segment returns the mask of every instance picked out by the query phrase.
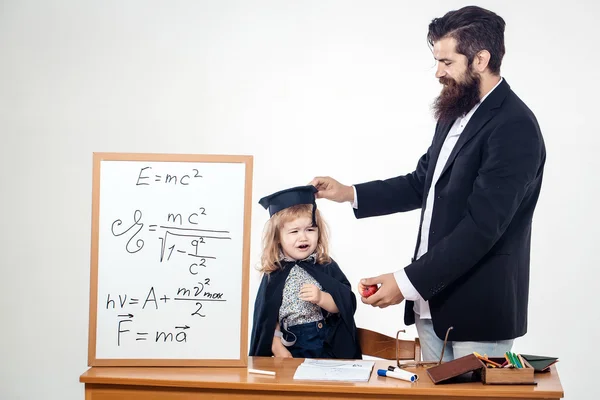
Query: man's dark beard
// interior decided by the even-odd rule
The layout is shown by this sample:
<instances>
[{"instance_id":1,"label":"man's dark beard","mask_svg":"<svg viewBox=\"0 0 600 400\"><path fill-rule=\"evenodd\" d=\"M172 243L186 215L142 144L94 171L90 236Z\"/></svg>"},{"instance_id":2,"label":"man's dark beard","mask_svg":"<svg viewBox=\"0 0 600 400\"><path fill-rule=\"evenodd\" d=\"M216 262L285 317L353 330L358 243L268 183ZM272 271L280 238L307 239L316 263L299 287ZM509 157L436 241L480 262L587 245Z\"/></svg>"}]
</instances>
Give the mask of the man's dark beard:
<instances>
[{"instance_id":1,"label":"man's dark beard","mask_svg":"<svg viewBox=\"0 0 600 400\"><path fill-rule=\"evenodd\" d=\"M453 78L443 77L438 80L445 85L440 94L435 100L432 106L434 112L435 118L445 122L449 122L453 121L467 113L480 101L480 76L472 71L468 67L464 82L458 83Z\"/></svg>"}]
</instances>

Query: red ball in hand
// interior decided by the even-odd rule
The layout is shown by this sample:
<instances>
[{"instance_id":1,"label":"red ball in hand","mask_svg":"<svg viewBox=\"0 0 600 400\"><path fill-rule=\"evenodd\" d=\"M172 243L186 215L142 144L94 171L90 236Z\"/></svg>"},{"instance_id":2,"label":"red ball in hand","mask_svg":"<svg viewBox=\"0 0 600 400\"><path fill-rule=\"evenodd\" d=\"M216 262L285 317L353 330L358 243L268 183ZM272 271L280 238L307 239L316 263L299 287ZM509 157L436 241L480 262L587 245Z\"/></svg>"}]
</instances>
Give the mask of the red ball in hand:
<instances>
[{"instance_id":1,"label":"red ball in hand","mask_svg":"<svg viewBox=\"0 0 600 400\"><path fill-rule=\"evenodd\" d=\"M366 286L363 290L362 296L366 298L370 297L372 295L378 291L379 287L376 285L368 285L370 286Z\"/></svg>"}]
</instances>

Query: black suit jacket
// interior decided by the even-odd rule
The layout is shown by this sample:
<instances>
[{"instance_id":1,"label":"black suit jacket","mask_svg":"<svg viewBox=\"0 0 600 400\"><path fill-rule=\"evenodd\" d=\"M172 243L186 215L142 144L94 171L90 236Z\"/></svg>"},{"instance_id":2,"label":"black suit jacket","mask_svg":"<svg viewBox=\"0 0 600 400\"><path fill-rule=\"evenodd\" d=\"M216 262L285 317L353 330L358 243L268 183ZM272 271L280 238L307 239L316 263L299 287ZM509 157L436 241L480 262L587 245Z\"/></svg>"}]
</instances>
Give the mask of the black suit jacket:
<instances>
[{"instance_id":1,"label":"black suit jacket","mask_svg":"<svg viewBox=\"0 0 600 400\"><path fill-rule=\"evenodd\" d=\"M443 338L448 327L453 326L449 340L482 341L511 339L524 335L527 329L527 317L532 217L540 191L546 154L543 138L535 116L503 80L480 105L461 134L435 186L435 197L427 253L406 267L407 276L423 298L429 301L434 328L438 337ZM438 122L432 144L425 155L421 157L414 172L403 176L356 185L358 205L355 215L359 218L402 212L425 207L437 159L452 124ZM414 324L413 302L406 301L405 324ZM420 246L420 229L416 249Z\"/></svg>"}]
</instances>

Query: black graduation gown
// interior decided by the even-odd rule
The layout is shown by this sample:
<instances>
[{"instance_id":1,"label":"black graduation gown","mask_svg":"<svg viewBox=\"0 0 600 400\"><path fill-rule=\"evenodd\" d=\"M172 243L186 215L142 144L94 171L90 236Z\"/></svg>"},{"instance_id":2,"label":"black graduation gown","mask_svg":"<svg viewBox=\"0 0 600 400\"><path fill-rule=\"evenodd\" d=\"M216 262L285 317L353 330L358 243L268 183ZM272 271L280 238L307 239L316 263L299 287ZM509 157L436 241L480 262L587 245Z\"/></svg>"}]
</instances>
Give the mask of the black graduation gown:
<instances>
[{"instance_id":1,"label":"black graduation gown","mask_svg":"<svg viewBox=\"0 0 600 400\"><path fill-rule=\"evenodd\" d=\"M330 314L325 321L332 327L326 341L335 357L345 359L362 359L362 354L357 340L354 316L357 304L355 296L350 287L350 283L335 261L324 265L316 264L309 261L287 262L281 261L282 268L268 274L264 274L255 300L253 324L249 356L272 356L273 354L271 350L274 332L278 319L285 282L293 266L297 265L302 268L317 280L321 285L323 290L331 295L339 309L339 313ZM323 314L328 315L327 311L323 310Z\"/></svg>"}]
</instances>

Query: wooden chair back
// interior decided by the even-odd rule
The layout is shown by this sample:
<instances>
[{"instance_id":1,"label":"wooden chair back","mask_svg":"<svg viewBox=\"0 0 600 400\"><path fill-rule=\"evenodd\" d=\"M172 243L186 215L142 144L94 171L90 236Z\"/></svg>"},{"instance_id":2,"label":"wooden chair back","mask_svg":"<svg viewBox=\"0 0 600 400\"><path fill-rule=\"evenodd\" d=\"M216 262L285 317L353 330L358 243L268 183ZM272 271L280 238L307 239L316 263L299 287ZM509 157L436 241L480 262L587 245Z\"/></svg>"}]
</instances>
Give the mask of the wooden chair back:
<instances>
[{"instance_id":1,"label":"wooden chair back","mask_svg":"<svg viewBox=\"0 0 600 400\"><path fill-rule=\"evenodd\" d=\"M411 340L397 339L377 332L362 328L357 328L357 336L363 355L366 355L383 359L392 360L396 360L396 341L398 345L399 360L412 360L416 362L421 361L421 349L419 339Z\"/></svg>"}]
</instances>

